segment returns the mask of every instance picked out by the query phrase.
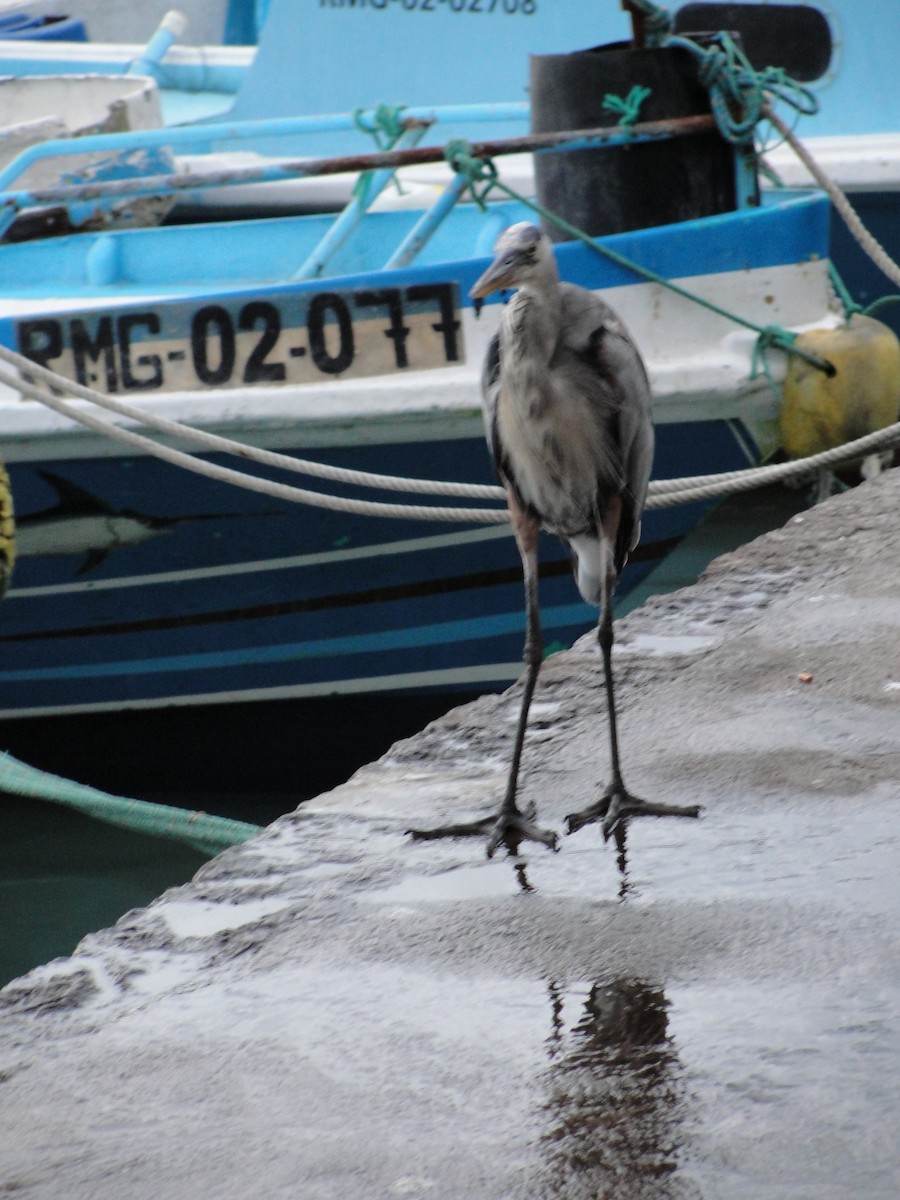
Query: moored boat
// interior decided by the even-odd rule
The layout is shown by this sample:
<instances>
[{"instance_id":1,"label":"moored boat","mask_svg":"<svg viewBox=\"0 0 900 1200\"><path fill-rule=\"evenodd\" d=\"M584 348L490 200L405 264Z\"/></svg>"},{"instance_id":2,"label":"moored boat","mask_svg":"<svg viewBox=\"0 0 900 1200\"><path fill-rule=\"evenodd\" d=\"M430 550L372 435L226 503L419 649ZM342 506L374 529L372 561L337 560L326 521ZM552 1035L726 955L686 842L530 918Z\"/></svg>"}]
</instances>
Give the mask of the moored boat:
<instances>
[{"instance_id":1,"label":"moored boat","mask_svg":"<svg viewBox=\"0 0 900 1200\"><path fill-rule=\"evenodd\" d=\"M87 429L78 421L97 409L82 393L61 410L19 399L7 370L0 423L18 516L19 560L0 614L0 713L10 720L183 706L198 709L351 694L421 695L501 687L519 675L522 625L519 557L501 515L427 525L422 515L297 506L279 486L239 491L222 474L206 479L117 436L134 430L139 418L120 410ZM480 414L478 371L500 313L496 303L477 314L467 295L503 227L537 215L525 196L425 210L398 205L334 216L322 213L99 231L0 246L0 343L77 385L137 405L147 414L257 447L380 475L492 485ZM758 195L744 155L725 168L733 195L715 211L666 218L556 247L561 274L609 299L636 338L650 372L658 434L656 480L749 466L775 450L785 347L797 331L840 324L828 275L828 201L818 194ZM540 133L528 150L615 148L625 156L665 135L688 138L713 129L709 113L586 133ZM145 191L162 197L235 186L233 175L69 185L29 196L7 192L9 203L101 204ZM593 611L576 600L564 549L548 539L543 558L543 611L549 645L567 645L591 624ZM396 149L315 165L295 163L289 174L318 177L350 169L365 176L444 157L413 143L426 132L415 112L398 120ZM640 548L621 583L626 591L693 526L704 507L698 504L648 512ZM465 161L485 164L490 140L451 156L458 176ZM187 427L161 431L164 445L197 451ZM197 457L216 468L230 461L208 444ZM362 501L385 500L369 479L357 494Z\"/></svg>"},{"instance_id":2,"label":"moored boat","mask_svg":"<svg viewBox=\"0 0 900 1200\"><path fill-rule=\"evenodd\" d=\"M521 631L521 587L515 547L504 525L434 526L299 507L202 478L127 448L52 411L7 393L0 415L18 519L20 561L0 614L0 709L4 716L367 691L499 686L518 675ZM149 411L238 440L381 474L490 483L479 405L478 372L500 308L488 304L478 319L467 296L499 229L528 215L518 204L499 202L484 212L460 205L412 265L386 271L380 265L415 223L416 213L373 213L335 258L330 276L295 284L268 282L313 253L330 218L312 217L87 234L5 247L0 253L17 285L0 298L0 341L78 382L132 400ZM756 333L658 283L642 280L578 242L557 248L562 276L599 291L615 305L637 339L651 371L659 436L657 479L746 466L772 447L779 404L763 372L752 370ZM793 329L836 322L827 275L827 202L802 196L771 205L611 237L608 247L754 322ZM574 597L565 552L548 541L544 609L549 641L565 645L591 622L591 611ZM626 588L687 531L701 509L697 506L651 513ZM210 264L212 274L192 279L190 265ZM783 372L782 354L771 352L771 372Z\"/></svg>"}]
</instances>

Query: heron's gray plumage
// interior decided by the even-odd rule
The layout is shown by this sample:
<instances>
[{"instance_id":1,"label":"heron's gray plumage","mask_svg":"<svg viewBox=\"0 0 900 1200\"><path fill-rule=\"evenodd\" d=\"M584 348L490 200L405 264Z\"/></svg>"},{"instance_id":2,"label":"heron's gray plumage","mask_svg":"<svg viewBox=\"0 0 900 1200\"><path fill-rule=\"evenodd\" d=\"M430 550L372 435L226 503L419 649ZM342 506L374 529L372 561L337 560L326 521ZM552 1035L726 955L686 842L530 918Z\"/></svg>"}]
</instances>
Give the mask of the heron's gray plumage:
<instances>
[{"instance_id":1,"label":"heron's gray plumage","mask_svg":"<svg viewBox=\"0 0 900 1200\"><path fill-rule=\"evenodd\" d=\"M524 279L504 312L500 331L489 347L482 382L488 438L497 471L524 510L571 545L579 561L578 584L588 602L600 603L603 583L599 538L613 498L622 504L610 550L617 575L638 540L653 454L650 389L640 354L614 311L597 296L575 285L559 282L550 245L533 225L508 229L498 248L498 262L502 259L504 238L508 258L525 264L517 271L511 260L511 276Z\"/></svg>"},{"instance_id":2,"label":"heron's gray plumage","mask_svg":"<svg viewBox=\"0 0 900 1200\"><path fill-rule=\"evenodd\" d=\"M628 555L638 542L653 455L650 387L640 354L615 312L591 292L570 283L560 283L551 244L534 225L523 223L507 229L497 241L495 260L470 290L476 300L502 289L518 289L503 311L499 332L489 344L482 377L486 432L497 472L502 480L523 565L526 600L525 677L512 760L504 800L498 813L484 820L427 831L412 831L416 837L458 836L488 832L488 855L504 842L513 853L524 838L557 848L557 834L539 827L517 805L518 774L530 707L543 654L538 598L538 537L541 527L561 537L573 550L578 588L585 599L603 608L598 628L608 705L612 783L595 804L568 818L570 832L594 820L602 820L605 837L614 829L620 838L623 818L633 815L697 815L696 806L680 810L639 800L625 790L620 771L611 653L613 644L612 593Z\"/></svg>"}]
</instances>

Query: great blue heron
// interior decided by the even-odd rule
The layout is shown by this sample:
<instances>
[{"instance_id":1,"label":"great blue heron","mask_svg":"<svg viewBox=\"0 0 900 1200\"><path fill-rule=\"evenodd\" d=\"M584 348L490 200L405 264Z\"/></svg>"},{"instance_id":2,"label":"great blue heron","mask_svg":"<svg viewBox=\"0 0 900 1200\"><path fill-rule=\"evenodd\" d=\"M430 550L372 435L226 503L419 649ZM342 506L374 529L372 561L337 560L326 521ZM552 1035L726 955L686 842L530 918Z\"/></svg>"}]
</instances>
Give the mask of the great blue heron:
<instances>
[{"instance_id":1,"label":"great blue heron","mask_svg":"<svg viewBox=\"0 0 900 1200\"><path fill-rule=\"evenodd\" d=\"M476 301L502 289L519 289L504 310L499 334L490 342L482 377L486 430L494 463L504 488L524 571L527 623L524 657L527 668L508 783L499 812L477 822L409 832L416 838L488 834L488 856L503 843L514 854L523 838L557 848L557 834L539 827L516 803L518 775L528 716L543 655L538 599L538 539L541 527L557 535L572 549L577 586L585 601L602 606L597 633L602 653L609 719L612 782L595 804L567 818L569 832L601 819L605 839L629 816L698 816L699 808L650 804L630 794L622 784L611 657L613 641L612 593L629 554L637 544L652 463L654 440L647 375L637 348L613 310L585 288L560 281L550 242L535 225L519 222L498 238L495 259L469 292Z\"/></svg>"}]
</instances>

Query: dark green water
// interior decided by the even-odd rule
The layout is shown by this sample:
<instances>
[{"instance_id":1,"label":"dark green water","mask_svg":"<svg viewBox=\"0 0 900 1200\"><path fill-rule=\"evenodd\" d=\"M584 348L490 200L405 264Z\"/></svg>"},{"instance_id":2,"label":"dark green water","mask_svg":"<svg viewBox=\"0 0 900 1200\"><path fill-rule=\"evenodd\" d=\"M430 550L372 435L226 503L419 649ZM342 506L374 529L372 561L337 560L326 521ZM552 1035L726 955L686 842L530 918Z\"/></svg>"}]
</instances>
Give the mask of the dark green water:
<instances>
[{"instance_id":1,"label":"dark green water","mask_svg":"<svg viewBox=\"0 0 900 1200\"><path fill-rule=\"evenodd\" d=\"M167 888L188 881L205 860L203 855L176 842L142 836L100 823L53 804L0 795L0 985L53 958L69 954L87 932L109 926L131 908L143 906ZM343 782L361 765L379 756L397 739L412 734L439 713L421 700L392 709L380 704L381 725L364 724L350 701L343 707L332 701L325 720L337 728L329 744L323 727L322 750L314 765L296 764L292 790L262 795L237 792L211 794L190 781L190 748L185 748L186 789L177 795L164 790L149 760L144 789L129 789L141 799L159 800L265 825L304 799ZM693 583L713 558L781 525L804 506L803 497L794 491L773 487L727 501L712 511L688 539L618 608L620 615L655 595ZM62 771L57 746L34 744L18 755L35 766L65 774L104 790L121 793L117 778L95 740L81 740L69 772ZM347 739L343 730L352 725L356 735Z\"/></svg>"},{"instance_id":2,"label":"dark green water","mask_svg":"<svg viewBox=\"0 0 900 1200\"><path fill-rule=\"evenodd\" d=\"M125 911L146 904L168 886L188 880L204 862L204 856L175 842L135 835L54 804L0 794L0 913L2 917L2 945L0 949L0 985L51 958L70 953L85 933L113 924Z\"/></svg>"}]
</instances>

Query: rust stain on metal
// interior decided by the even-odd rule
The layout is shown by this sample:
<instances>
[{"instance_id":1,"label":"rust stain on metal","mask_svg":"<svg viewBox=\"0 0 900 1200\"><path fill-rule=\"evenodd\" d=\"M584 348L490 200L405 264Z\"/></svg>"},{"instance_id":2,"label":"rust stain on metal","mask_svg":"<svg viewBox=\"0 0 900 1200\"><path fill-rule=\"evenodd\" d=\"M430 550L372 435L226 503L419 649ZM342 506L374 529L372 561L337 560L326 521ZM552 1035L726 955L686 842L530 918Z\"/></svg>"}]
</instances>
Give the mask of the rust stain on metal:
<instances>
[{"instance_id":1,"label":"rust stain on metal","mask_svg":"<svg viewBox=\"0 0 900 1200\"><path fill-rule=\"evenodd\" d=\"M271 166L242 167L199 174L170 174L37 189L28 193L11 193L6 201L16 206L62 203L131 195L162 195L228 185L268 182L434 163L445 161L445 146L426 146L333 157L300 159ZM527 135L468 143L468 150L474 158L490 158L524 152L549 152L553 150L586 149L620 143L626 144L708 132L716 127L712 115L697 115L636 124L628 128L620 126Z\"/></svg>"}]
</instances>

